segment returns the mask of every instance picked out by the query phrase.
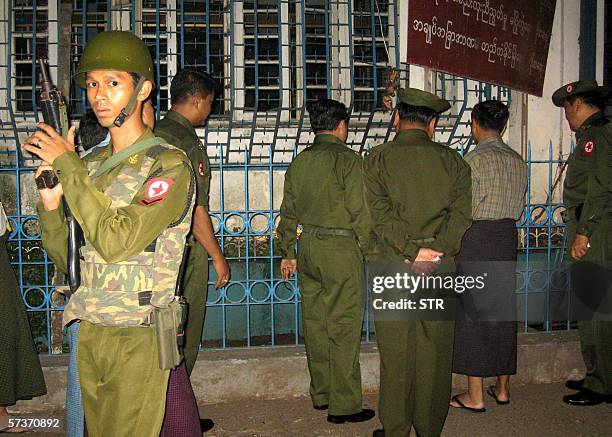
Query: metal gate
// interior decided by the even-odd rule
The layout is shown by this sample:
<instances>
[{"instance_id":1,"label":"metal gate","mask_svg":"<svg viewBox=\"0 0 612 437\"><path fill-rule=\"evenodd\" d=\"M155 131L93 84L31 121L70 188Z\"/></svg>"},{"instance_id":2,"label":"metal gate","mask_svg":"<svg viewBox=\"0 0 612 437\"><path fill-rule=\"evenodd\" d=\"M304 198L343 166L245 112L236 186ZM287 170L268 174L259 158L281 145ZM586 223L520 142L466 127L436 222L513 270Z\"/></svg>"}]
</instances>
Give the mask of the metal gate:
<instances>
[{"instance_id":1,"label":"metal gate","mask_svg":"<svg viewBox=\"0 0 612 437\"><path fill-rule=\"evenodd\" d=\"M36 57L49 58L52 76L56 78L61 38L70 41L70 69L74 69L85 42L98 32L111 29L132 30L147 42L155 61L157 84L154 102L159 117L169 108L169 86L172 76L182 67L203 68L224 84L207 127L198 132L207 146L213 171L211 187L211 214L217 237L232 269L232 281L221 290L214 290L214 272L211 268L204 336L204 347L272 346L301 344L300 298L296 280L282 281L274 242L282 191L284 172L294 156L313 141L304 107L305 101L325 95L345 102L351 111L349 146L362 153L385 141L391 133L390 113L381 102L386 89L409 84L409 66L400 62L399 0L257 0L245 1L209 0L73 1L63 8L61 0L8 0L0 12L0 166L1 195L15 230L10 236L10 251L31 321L33 333L40 353L58 354L66 351L61 326L61 301L50 282L54 269L41 246L34 206L37 197L32 174L39 162L19 151L19 141L32 132L39 115L37 111L38 79L35 64ZM435 92L449 99L454 107L439 123L437 139L459 149L469 148L469 123L471 106L489 97L510 101L508 89L443 74L433 74ZM552 220L558 205L550 203L545 205L528 205L523 223L521 248L527 255L545 251L550 261L562 250L562 225ZM77 121L87 107L82 89L71 87L70 118ZM559 163L551 159L529 165L548 165L551 173ZM370 341L371 323L367 315L363 340ZM543 208L545 219L532 220L535 208ZM550 330L552 326L545 315L538 329ZM518 292L532 294L528 281ZM542 245L541 232L546 232L547 241ZM537 292L549 293L544 286Z\"/></svg>"}]
</instances>

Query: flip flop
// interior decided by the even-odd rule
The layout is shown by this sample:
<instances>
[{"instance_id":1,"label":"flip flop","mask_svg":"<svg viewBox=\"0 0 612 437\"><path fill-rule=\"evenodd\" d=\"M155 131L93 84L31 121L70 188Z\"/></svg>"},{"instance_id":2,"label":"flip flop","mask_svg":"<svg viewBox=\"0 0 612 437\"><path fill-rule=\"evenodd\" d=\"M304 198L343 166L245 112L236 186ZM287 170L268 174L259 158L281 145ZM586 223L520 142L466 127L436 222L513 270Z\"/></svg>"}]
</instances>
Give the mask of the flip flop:
<instances>
[{"instance_id":1,"label":"flip flop","mask_svg":"<svg viewBox=\"0 0 612 437\"><path fill-rule=\"evenodd\" d=\"M465 409L474 413L481 413L486 412L486 408L475 408L464 405L458 398L457 394L456 396L451 397L451 401L453 401L458 404L460 408ZM455 408L459 408L455 407L451 405L451 407Z\"/></svg>"},{"instance_id":2,"label":"flip flop","mask_svg":"<svg viewBox=\"0 0 612 437\"><path fill-rule=\"evenodd\" d=\"M510 403L510 400L500 401L497 396L496 393L496 385L490 385L487 390L487 394L494 398L497 404L500 405L506 405Z\"/></svg>"}]
</instances>

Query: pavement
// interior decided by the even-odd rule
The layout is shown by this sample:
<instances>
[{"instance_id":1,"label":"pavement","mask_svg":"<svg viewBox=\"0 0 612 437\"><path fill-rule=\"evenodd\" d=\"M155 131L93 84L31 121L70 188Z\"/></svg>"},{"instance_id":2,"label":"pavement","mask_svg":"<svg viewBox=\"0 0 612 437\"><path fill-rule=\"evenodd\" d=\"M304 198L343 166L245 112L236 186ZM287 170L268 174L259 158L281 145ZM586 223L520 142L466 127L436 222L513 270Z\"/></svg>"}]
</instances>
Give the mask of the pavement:
<instances>
[{"instance_id":1,"label":"pavement","mask_svg":"<svg viewBox=\"0 0 612 437\"><path fill-rule=\"evenodd\" d=\"M487 413L478 414L451 408L442 435L446 437L584 437L612 437L612 404L603 404L593 407L574 407L564 404L561 399L564 394L572 393L561 384L537 384L539 385L511 386L511 404L503 406L497 405L487 396ZM200 417L211 418L216 426L204 436L262 437L275 436L287 437L298 436L371 436L373 430L380 427L378 418L359 424L334 425L326 422L326 412L313 410L309 398L295 398L268 400L250 399L236 402L200 405ZM36 437L58 437L66 435L61 429L47 430L20 435ZM377 394L364 395L364 407L377 409ZM37 414L36 417L59 417L63 426L63 410L45 415Z\"/></svg>"}]
</instances>

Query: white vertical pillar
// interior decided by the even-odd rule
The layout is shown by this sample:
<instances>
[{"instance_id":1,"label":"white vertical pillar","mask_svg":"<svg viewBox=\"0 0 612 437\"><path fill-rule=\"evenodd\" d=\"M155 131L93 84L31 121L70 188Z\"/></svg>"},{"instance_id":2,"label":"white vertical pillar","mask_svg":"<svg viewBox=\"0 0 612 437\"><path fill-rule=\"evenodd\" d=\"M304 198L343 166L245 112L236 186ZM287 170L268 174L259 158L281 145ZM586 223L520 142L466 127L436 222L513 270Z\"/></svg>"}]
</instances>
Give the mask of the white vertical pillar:
<instances>
[{"instance_id":1,"label":"white vertical pillar","mask_svg":"<svg viewBox=\"0 0 612 437\"><path fill-rule=\"evenodd\" d=\"M281 120L287 121L290 116L290 111L289 109L291 100L290 95L290 71L291 67L290 50L289 8L288 6L288 2L283 1L281 4L279 20L280 19L279 33L278 37L281 48L281 54L282 60L279 64L279 74L281 75L283 86L280 92L280 104L281 108L286 108L281 111Z\"/></svg>"},{"instance_id":2,"label":"white vertical pillar","mask_svg":"<svg viewBox=\"0 0 612 437\"><path fill-rule=\"evenodd\" d=\"M228 54L233 52L234 63L233 70L230 62L227 63L227 72L226 77L233 78L234 84L234 94L230 97L234 102L234 107L233 116L238 120L243 119L243 110L245 103L245 85L244 78L245 74L244 47L244 25L243 2L231 2L231 12L225 16L227 32L226 33L226 43L225 47ZM233 29L230 29L231 22L230 19L230 13L234 17Z\"/></svg>"},{"instance_id":3,"label":"white vertical pillar","mask_svg":"<svg viewBox=\"0 0 612 437\"><path fill-rule=\"evenodd\" d=\"M333 13L331 19L337 23L336 29L338 48L337 53L332 53L331 60L332 65L336 66L338 74L336 79L338 84L336 98L341 102L348 106L351 100L351 84L353 81L352 72L350 66L350 51L349 44L351 40L351 36L349 32L348 20L352 19L349 2L343 2L340 4L334 4Z\"/></svg>"},{"instance_id":4,"label":"white vertical pillar","mask_svg":"<svg viewBox=\"0 0 612 437\"><path fill-rule=\"evenodd\" d=\"M605 33L605 0L597 0L597 20L596 43L596 79L601 86L603 84L604 76L604 55ZM612 25L612 22L607 24Z\"/></svg>"},{"instance_id":5,"label":"white vertical pillar","mask_svg":"<svg viewBox=\"0 0 612 437\"><path fill-rule=\"evenodd\" d=\"M10 116L7 109L8 105L12 104L10 97L8 94L8 84L10 79L8 73L8 66L11 61L9 58L8 45L10 36L8 32L8 21L10 18L8 15L8 1L0 2L0 121L0 125L4 125L5 122L10 122Z\"/></svg>"},{"instance_id":6,"label":"white vertical pillar","mask_svg":"<svg viewBox=\"0 0 612 437\"><path fill-rule=\"evenodd\" d=\"M178 56L178 21L177 0L167 0L166 26L167 46L167 72L169 79L175 76L178 70L179 61ZM206 29L206 31L210 31L210 29ZM181 17L182 20L185 17Z\"/></svg>"},{"instance_id":7,"label":"white vertical pillar","mask_svg":"<svg viewBox=\"0 0 612 437\"><path fill-rule=\"evenodd\" d=\"M120 30L129 31L131 28L131 1L119 0L112 0L111 6L112 10L111 15L111 26L110 30ZM140 37L142 34L142 30L137 23L137 27L134 31L136 35ZM141 9L141 0L136 0L136 9L138 13ZM137 13L137 17L140 18L142 14Z\"/></svg>"},{"instance_id":8,"label":"white vertical pillar","mask_svg":"<svg viewBox=\"0 0 612 437\"><path fill-rule=\"evenodd\" d=\"M48 1L47 19L48 59L50 76L53 83L57 83L58 62L59 46L58 48L59 40L59 0Z\"/></svg>"}]
</instances>

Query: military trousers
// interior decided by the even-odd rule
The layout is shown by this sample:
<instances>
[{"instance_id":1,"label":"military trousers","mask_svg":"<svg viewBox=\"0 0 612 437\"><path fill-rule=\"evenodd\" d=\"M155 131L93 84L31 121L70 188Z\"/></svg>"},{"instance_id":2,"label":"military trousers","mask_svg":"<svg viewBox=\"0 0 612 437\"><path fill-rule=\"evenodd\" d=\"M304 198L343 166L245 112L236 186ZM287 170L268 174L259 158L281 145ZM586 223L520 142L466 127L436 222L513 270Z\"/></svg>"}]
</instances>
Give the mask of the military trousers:
<instances>
[{"instance_id":1,"label":"military trousers","mask_svg":"<svg viewBox=\"0 0 612 437\"><path fill-rule=\"evenodd\" d=\"M161 429L165 410L169 370L159 370L157 345L154 327L136 327L124 328L100 326L82 320L79 334L77 358L78 373L81 387L87 432L89 437L158 437Z\"/></svg>"},{"instance_id":2,"label":"military trousers","mask_svg":"<svg viewBox=\"0 0 612 437\"><path fill-rule=\"evenodd\" d=\"M205 315L208 286L208 254L201 244L195 242L191 248L185 272L183 285L184 295L188 303L188 318L185 331L185 341L184 354L187 371L190 375L194 367L200 348Z\"/></svg>"},{"instance_id":3,"label":"military trousers","mask_svg":"<svg viewBox=\"0 0 612 437\"><path fill-rule=\"evenodd\" d=\"M606 321L579 321L578 325L582 354L586 369L586 374L584 384L584 388L600 394L612 395L612 322ZM590 248L583 260L602 267L603 271L607 270L609 276L609 270L612 266L612 237L610 229L611 218L609 212L605 219L601 222L599 227L589 239ZM567 226L568 241L572 242L575 235L576 221L571 221ZM608 281L606 294L612 293L612 288ZM586 292L590 292L589 287L593 284L586 284Z\"/></svg>"},{"instance_id":4,"label":"military trousers","mask_svg":"<svg viewBox=\"0 0 612 437\"><path fill-rule=\"evenodd\" d=\"M454 322L444 321L432 321L407 320L403 321L375 321L376 336L380 355L380 380L379 417L387 437L409 437L413 425L419 437L435 437L441 434L448 412L451 392Z\"/></svg>"},{"instance_id":5,"label":"military trousers","mask_svg":"<svg viewBox=\"0 0 612 437\"><path fill-rule=\"evenodd\" d=\"M600 321L582 321L578 323L581 347L581 351L586 368L586 374L584 384L585 388L597 393L607 395L612 395L612 322Z\"/></svg>"},{"instance_id":6,"label":"military trousers","mask_svg":"<svg viewBox=\"0 0 612 437\"><path fill-rule=\"evenodd\" d=\"M314 406L329 405L329 415L346 415L360 412L362 408L362 394L359 356L365 296L362 258L357 243L353 238L341 236L332 236L320 237L302 234L298 244L298 259L297 264L302 302L302 319L308 366L311 379L309 392Z\"/></svg>"}]
</instances>

